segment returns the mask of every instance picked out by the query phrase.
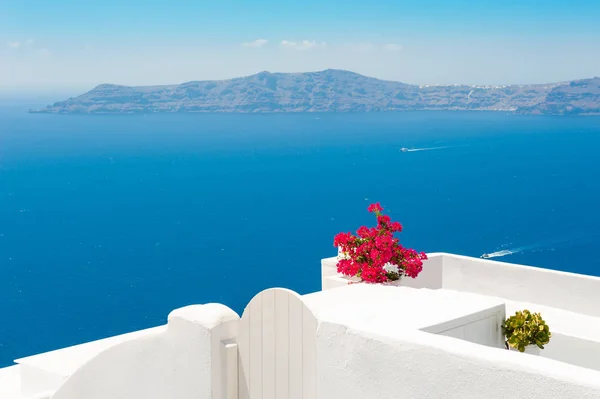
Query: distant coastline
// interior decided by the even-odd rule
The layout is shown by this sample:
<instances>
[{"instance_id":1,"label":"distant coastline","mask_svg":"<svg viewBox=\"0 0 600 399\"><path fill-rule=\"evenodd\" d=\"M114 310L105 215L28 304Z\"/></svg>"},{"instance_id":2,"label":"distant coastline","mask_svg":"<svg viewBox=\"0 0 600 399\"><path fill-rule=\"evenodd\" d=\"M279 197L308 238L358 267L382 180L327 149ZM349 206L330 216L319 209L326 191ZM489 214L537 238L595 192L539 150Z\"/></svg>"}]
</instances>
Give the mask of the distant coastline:
<instances>
[{"instance_id":1,"label":"distant coastline","mask_svg":"<svg viewBox=\"0 0 600 399\"><path fill-rule=\"evenodd\" d=\"M465 85L414 85L371 78L353 72L341 70L326 70L321 72L299 73L278 73L262 72L251 76L219 81L204 81L190 82L178 85L135 87L103 84L82 95L30 112L72 114L209 112L260 113L291 112L370 112L435 110L456 111L498 111L534 115L600 115L600 77L550 84L497 86Z\"/></svg>"}]
</instances>

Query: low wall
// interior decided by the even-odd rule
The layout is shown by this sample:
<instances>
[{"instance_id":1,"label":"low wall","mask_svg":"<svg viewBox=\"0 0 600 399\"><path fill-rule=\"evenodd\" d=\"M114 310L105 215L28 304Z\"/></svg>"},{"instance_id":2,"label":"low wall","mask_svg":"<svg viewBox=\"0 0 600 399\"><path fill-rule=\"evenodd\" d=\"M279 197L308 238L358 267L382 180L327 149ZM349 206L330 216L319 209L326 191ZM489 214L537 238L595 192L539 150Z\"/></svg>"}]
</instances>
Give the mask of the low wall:
<instances>
[{"instance_id":1,"label":"low wall","mask_svg":"<svg viewBox=\"0 0 600 399\"><path fill-rule=\"evenodd\" d=\"M220 399L225 397L228 370L223 363L223 343L237 336L239 320L239 316L226 306L217 304L191 306L173 311L169 316L168 327L165 332L124 342L105 350L85 364L66 380L51 399L130 399L134 398L155 399L190 399L207 398Z\"/></svg>"},{"instance_id":2,"label":"low wall","mask_svg":"<svg viewBox=\"0 0 600 399\"><path fill-rule=\"evenodd\" d=\"M600 318L600 278L533 267L493 261L448 254L443 254L443 288L500 297L515 301L528 302L570 311Z\"/></svg>"},{"instance_id":3,"label":"low wall","mask_svg":"<svg viewBox=\"0 0 600 399\"><path fill-rule=\"evenodd\" d=\"M418 331L402 330L401 319L384 325L360 326L345 326L332 321L322 322L319 327L317 337L319 399L343 398L347 399L450 398L464 399L547 398L600 398L600 372L520 353L489 348L463 341ZM335 321L335 316L328 319Z\"/></svg>"},{"instance_id":4,"label":"low wall","mask_svg":"<svg viewBox=\"0 0 600 399\"><path fill-rule=\"evenodd\" d=\"M574 312L595 317L600 317L600 278L592 276L563 272L540 268L443 253L428 254L429 259L424 262L423 270L416 279L404 278L401 285L414 288L447 289L504 298L508 300L532 303ZM340 280L335 282L337 274L336 267L337 257L322 259L322 277L324 290L344 283Z\"/></svg>"},{"instance_id":5,"label":"low wall","mask_svg":"<svg viewBox=\"0 0 600 399\"><path fill-rule=\"evenodd\" d=\"M439 253L428 254L428 260L424 261L423 271L415 278L403 278L400 285L413 288L421 288L438 289L443 288L443 265L445 254ZM347 285L348 281L345 277L337 273L337 257L326 258L321 260L321 268L322 290L332 289L340 286Z\"/></svg>"},{"instance_id":6,"label":"low wall","mask_svg":"<svg viewBox=\"0 0 600 399\"><path fill-rule=\"evenodd\" d=\"M554 331L552 334L551 342L545 346L545 349L541 352L540 356L547 358L556 360L583 367L600 371L600 342L597 340L584 339L560 333Z\"/></svg>"},{"instance_id":7,"label":"low wall","mask_svg":"<svg viewBox=\"0 0 600 399\"><path fill-rule=\"evenodd\" d=\"M416 288L444 289L501 298L506 301L508 313L527 308L533 311L540 311L549 324L554 337L540 356L600 371L600 306L600 278L533 267L442 253L432 253L424 263L423 271L416 279L404 278L399 285ZM346 285L349 281L335 272L336 257L322 260L323 268L328 270L324 275L323 285L325 289Z\"/></svg>"}]
</instances>

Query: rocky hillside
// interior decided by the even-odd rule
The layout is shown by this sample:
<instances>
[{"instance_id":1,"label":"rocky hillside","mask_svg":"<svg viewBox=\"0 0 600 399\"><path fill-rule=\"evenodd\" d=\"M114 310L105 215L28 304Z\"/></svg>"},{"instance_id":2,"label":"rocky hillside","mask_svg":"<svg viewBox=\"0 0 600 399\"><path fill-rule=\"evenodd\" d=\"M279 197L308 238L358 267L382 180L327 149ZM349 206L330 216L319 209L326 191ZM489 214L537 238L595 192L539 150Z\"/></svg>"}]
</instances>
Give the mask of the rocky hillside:
<instances>
[{"instance_id":1,"label":"rocky hillside","mask_svg":"<svg viewBox=\"0 0 600 399\"><path fill-rule=\"evenodd\" d=\"M376 79L341 70L327 70L313 73L275 73L263 72L251 76L220 81L200 81L168 86L133 87L103 84L80 96L63 101L33 112L52 113L142 113L165 112L362 112L428 110L474 110L507 111L525 114L600 114L600 78L596 78L555 84L500 86L471 86L465 85L443 86L413 85Z\"/></svg>"}]
</instances>

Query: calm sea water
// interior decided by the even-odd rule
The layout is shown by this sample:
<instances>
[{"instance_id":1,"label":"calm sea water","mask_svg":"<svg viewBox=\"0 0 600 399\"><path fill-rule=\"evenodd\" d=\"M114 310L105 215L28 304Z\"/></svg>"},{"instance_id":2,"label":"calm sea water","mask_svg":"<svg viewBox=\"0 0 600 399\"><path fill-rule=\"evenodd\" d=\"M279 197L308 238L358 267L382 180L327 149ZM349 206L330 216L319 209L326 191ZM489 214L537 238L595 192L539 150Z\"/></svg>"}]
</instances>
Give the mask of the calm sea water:
<instances>
[{"instance_id":1,"label":"calm sea water","mask_svg":"<svg viewBox=\"0 0 600 399\"><path fill-rule=\"evenodd\" d=\"M424 251L444 251L476 256L486 252L513 253L496 259L594 275L600 275L598 248L600 237L600 117L526 117L495 113L453 113L238 115L147 115L99 116L29 115L18 109L0 109L0 366L8 364L15 358L164 323L170 310L190 304L222 301L240 313L254 294L267 287L282 286L305 294L320 288L320 259L337 253L331 244L334 234L374 222L365 209L370 202L380 201L393 218L404 223L403 243ZM400 147L418 148L447 147L401 154Z\"/></svg>"}]
</instances>

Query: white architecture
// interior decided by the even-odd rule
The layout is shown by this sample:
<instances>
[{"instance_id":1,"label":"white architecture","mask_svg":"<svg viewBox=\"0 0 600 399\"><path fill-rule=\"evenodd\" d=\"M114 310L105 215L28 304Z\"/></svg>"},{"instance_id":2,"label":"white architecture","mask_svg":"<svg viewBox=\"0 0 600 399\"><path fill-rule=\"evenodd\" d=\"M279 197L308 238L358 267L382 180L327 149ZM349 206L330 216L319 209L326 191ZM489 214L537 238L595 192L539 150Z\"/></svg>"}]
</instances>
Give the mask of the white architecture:
<instances>
[{"instance_id":1,"label":"white architecture","mask_svg":"<svg viewBox=\"0 0 600 399\"><path fill-rule=\"evenodd\" d=\"M445 254L430 254L419 277L391 285L349 284L350 280L336 273L336 257L322 260L322 291L302 296L288 290L276 288L261 292L249 303L241 317L224 305L210 304L186 307L171 312L167 325L17 360L18 365L0 370L0 399L282 399L503 398L600 398L600 278ZM542 314L552 332L552 340L538 356L505 350L500 327L506 316L525 308Z\"/></svg>"}]
</instances>

